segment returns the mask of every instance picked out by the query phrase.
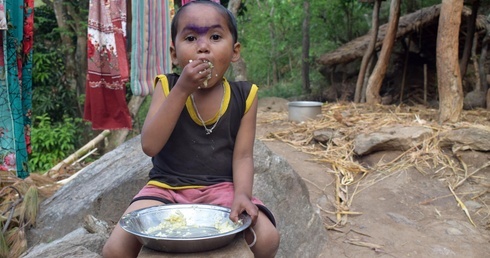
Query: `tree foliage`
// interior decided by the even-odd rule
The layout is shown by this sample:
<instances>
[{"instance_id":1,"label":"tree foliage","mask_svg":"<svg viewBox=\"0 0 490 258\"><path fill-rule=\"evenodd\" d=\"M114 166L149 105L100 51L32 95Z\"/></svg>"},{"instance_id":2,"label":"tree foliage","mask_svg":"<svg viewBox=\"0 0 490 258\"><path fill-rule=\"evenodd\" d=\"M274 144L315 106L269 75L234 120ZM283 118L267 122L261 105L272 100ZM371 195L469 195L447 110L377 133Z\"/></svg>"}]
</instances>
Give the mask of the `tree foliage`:
<instances>
[{"instance_id":1,"label":"tree foliage","mask_svg":"<svg viewBox=\"0 0 490 258\"><path fill-rule=\"evenodd\" d=\"M242 55L247 64L248 79L267 88L282 85L287 85L289 89L275 90L275 94L283 94L282 98L302 94L301 88L302 34L301 30L304 17L303 8L303 0L269 0L265 1L253 0L246 0L242 2L245 10L239 18L240 40L242 44ZM368 5L360 3L356 0L333 0L331 1L311 1L310 40L310 58L312 83L318 87L324 79L318 72L315 60L320 55L333 49L339 45L365 33L369 28L362 14L370 12Z\"/></svg>"},{"instance_id":2,"label":"tree foliage","mask_svg":"<svg viewBox=\"0 0 490 258\"><path fill-rule=\"evenodd\" d=\"M59 162L75 151L77 143L80 139L80 135L77 129L81 122L81 118L76 118L64 117L62 122L52 123L51 118L46 115L36 116L37 126L33 128L31 140L32 142L32 154L29 160L29 165L32 171L47 171Z\"/></svg>"}]
</instances>

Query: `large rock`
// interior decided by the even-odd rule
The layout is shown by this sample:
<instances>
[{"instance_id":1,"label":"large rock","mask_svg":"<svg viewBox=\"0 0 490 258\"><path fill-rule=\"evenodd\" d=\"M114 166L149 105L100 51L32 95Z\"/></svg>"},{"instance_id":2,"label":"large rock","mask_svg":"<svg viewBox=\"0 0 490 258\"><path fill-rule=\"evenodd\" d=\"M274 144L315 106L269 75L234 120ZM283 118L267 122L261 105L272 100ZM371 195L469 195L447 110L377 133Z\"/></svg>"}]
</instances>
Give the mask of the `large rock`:
<instances>
[{"instance_id":1,"label":"large rock","mask_svg":"<svg viewBox=\"0 0 490 258\"><path fill-rule=\"evenodd\" d=\"M474 91L468 92L464 98L463 103L463 108L469 110L469 109L484 108L486 104L486 92L484 92L480 90L476 90Z\"/></svg>"},{"instance_id":2,"label":"large rock","mask_svg":"<svg viewBox=\"0 0 490 258\"><path fill-rule=\"evenodd\" d=\"M395 151L393 150L405 151L416 146L421 145L424 140L432 136L433 132L430 128L419 126L407 126L398 125L390 127L384 127L375 132L357 135L354 140L354 152L358 155L365 155L379 151Z\"/></svg>"},{"instance_id":3,"label":"large rock","mask_svg":"<svg viewBox=\"0 0 490 258\"><path fill-rule=\"evenodd\" d=\"M140 144L140 137L135 137L83 169L78 176L62 187L56 193L41 204L40 211L36 223L36 227L27 232L29 246L35 245L42 242L50 242L61 237L83 225L83 217L89 214L97 218L102 219L112 224L117 222L132 198L146 182L148 173L151 167L151 159L142 152Z\"/></svg>"},{"instance_id":4,"label":"large rock","mask_svg":"<svg viewBox=\"0 0 490 258\"><path fill-rule=\"evenodd\" d=\"M107 239L107 235L97 233L91 234L85 228L80 227L61 238L48 243L42 243L23 255L22 258L37 258L41 257L46 258L73 257L96 258L103 257L100 255L103 245Z\"/></svg>"},{"instance_id":5,"label":"large rock","mask_svg":"<svg viewBox=\"0 0 490 258\"><path fill-rule=\"evenodd\" d=\"M151 167L151 160L142 151L140 145L140 136L128 141L85 168L71 181L60 189L51 197L42 203L36 226L27 232L29 247L35 247L28 252L38 254L36 248L44 246L48 243L59 239L83 226L84 217L91 215L112 225L116 223L128 205L131 199L146 182L148 172ZM281 236L281 242L277 257L317 257L327 241L326 232L320 217L311 206L307 189L303 181L285 160L271 152L262 142L256 141L254 152L255 163L254 194L262 200L271 210L275 214ZM81 241L76 248L87 248ZM76 257L94 257L93 254L85 256L81 254ZM50 253L45 253L38 257L49 257ZM102 234L92 234L99 239ZM100 243L104 241L97 239Z\"/></svg>"},{"instance_id":6,"label":"large rock","mask_svg":"<svg viewBox=\"0 0 490 258\"><path fill-rule=\"evenodd\" d=\"M440 134L440 140L441 138L440 145L442 147L451 147L453 152L463 150L470 150L487 152L490 151L490 128L483 126L474 126L470 127L458 128Z\"/></svg>"}]
</instances>

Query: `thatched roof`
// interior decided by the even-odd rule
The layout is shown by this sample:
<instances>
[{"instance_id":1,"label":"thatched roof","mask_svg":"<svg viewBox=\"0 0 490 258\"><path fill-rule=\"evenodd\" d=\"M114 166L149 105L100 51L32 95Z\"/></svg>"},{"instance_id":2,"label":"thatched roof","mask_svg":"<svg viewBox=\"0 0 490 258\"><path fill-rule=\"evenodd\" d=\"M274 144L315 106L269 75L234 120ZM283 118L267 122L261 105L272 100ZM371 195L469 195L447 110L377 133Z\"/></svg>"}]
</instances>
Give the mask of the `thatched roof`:
<instances>
[{"instance_id":1,"label":"thatched roof","mask_svg":"<svg viewBox=\"0 0 490 258\"><path fill-rule=\"evenodd\" d=\"M318 59L318 63L329 68L335 65L349 63L359 58L362 58L368 46L371 39L371 31L365 35L357 38L343 45L331 52L324 54ZM441 8L441 4L425 8L424 8L412 13L400 17L396 38L397 39L401 38L412 32L417 32L424 28L424 27L437 25ZM384 24L379 27L378 37L376 44L376 48L382 47L381 46L387 31L388 24ZM477 20L477 28L484 30L486 22L486 18L483 16L479 16ZM471 15L471 10L465 7L463 10L462 16L466 18ZM462 19L462 27L465 22L466 19Z\"/></svg>"}]
</instances>

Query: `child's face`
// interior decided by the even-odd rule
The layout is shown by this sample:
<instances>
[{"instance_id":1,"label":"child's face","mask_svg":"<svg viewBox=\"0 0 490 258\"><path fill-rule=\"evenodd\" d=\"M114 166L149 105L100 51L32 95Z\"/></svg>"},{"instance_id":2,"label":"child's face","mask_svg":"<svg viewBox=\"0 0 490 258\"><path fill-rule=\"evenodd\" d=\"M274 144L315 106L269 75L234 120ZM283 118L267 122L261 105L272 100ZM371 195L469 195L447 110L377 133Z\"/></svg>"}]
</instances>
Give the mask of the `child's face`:
<instances>
[{"instance_id":1,"label":"child's face","mask_svg":"<svg viewBox=\"0 0 490 258\"><path fill-rule=\"evenodd\" d=\"M238 60L240 56L240 43L234 43L232 35L228 27L226 18L217 10L213 6L205 4L194 4L186 7L179 20L175 42L173 47L171 47L171 54L173 63L182 68L189 63L190 60L201 60L211 62L213 66L212 71L212 76L208 85L212 86L219 82L228 68L230 63Z\"/></svg>"}]
</instances>

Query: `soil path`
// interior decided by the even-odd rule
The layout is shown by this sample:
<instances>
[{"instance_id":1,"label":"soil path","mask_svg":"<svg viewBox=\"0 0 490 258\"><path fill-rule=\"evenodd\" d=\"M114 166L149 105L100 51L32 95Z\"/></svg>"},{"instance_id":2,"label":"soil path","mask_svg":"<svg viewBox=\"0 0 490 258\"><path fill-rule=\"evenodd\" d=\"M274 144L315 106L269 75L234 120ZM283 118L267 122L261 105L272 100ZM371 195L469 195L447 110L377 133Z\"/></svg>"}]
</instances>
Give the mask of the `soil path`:
<instances>
[{"instance_id":1,"label":"soil path","mask_svg":"<svg viewBox=\"0 0 490 258\"><path fill-rule=\"evenodd\" d=\"M342 226L334 226L337 221L335 210L335 182L336 178L328 164L313 162L313 156L302 152L286 143L265 137L269 134L284 128L284 123L261 122L261 112L271 110L284 111L284 102L273 103L269 102L266 110L259 108L257 135L273 152L285 158L292 167L304 180L309 190L311 204L317 208L328 230L328 239L321 257L490 257L490 231L481 225L481 221L476 222L474 226L458 204L448 187L433 174L424 174L414 169L409 169L385 175L380 173L372 173L366 176L351 195L351 212L355 213L347 217ZM364 162L375 163L382 159L396 157L400 153L377 153L366 158ZM482 207L476 202L467 202L466 206L473 215ZM476 155L474 160L489 159L488 155L480 156Z\"/></svg>"}]
</instances>

